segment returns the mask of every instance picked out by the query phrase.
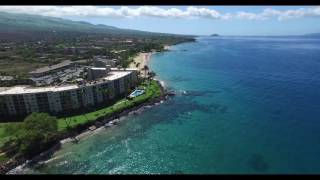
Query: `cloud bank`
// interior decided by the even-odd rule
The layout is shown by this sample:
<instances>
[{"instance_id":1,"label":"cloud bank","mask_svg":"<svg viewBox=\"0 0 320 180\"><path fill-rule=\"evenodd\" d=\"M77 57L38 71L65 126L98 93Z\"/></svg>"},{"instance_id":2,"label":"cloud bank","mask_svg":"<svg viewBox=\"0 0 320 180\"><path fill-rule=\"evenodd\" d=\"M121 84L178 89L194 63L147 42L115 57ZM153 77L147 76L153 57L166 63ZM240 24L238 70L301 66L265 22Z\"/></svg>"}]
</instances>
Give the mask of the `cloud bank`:
<instances>
[{"instance_id":1,"label":"cloud bank","mask_svg":"<svg viewBox=\"0 0 320 180\"><path fill-rule=\"evenodd\" d=\"M35 14L39 15L55 17L91 17L114 18L128 18L147 17L170 18L183 18L187 19L198 18L203 18L221 20L237 19L252 20L267 20L273 18L275 18L279 20L283 20L295 18L310 17L320 17L320 7L303 8L288 10L277 10L270 8L265 8L262 12L258 13L246 12L243 11L231 13L224 13L211 9L200 7L196 7L190 6L183 10L176 8L167 8L152 6L130 7L122 7L116 8L96 6L0 6L0 11L6 12L17 13Z\"/></svg>"}]
</instances>

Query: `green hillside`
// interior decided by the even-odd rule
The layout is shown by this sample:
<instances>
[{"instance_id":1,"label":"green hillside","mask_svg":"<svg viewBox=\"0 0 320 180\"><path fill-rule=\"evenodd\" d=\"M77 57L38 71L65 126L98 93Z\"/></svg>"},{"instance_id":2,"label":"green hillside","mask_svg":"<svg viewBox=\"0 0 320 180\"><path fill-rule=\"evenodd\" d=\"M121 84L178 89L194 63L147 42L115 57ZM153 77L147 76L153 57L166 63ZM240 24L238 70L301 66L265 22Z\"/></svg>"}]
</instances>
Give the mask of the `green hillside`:
<instances>
[{"instance_id":1,"label":"green hillside","mask_svg":"<svg viewBox=\"0 0 320 180\"><path fill-rule=\"evenodd\" d=\"M155 36L180 36L182 35L177 35L161 33L156 33L134 30L126 29L122 29L111 26L104 25L98 24L100 25L95 25L87 22L67 20L66 19L35 15L23 14L17 14L2 12L0 12L0 39L2 38L1 34L8 35L16 33L19 35L24 35L28 36L28 33L40 32L49 33L71 32L76 33L97 33L101 34L122 35ZM3 38L8 38L7 36Z\"/></svg>"}]
</instances>

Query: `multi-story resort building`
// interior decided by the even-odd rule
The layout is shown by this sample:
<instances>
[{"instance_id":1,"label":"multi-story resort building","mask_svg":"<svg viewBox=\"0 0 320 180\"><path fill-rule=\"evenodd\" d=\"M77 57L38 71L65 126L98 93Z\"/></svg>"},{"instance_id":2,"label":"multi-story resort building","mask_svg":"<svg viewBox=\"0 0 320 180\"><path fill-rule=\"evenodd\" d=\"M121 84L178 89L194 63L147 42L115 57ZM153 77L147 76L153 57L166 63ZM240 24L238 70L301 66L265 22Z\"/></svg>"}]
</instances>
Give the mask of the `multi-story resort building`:
<instances>
[{"instance_id":1,"label":"multi-story resort building","mask_svg":"<svg viewBox=\"0 0 320 180\"><path fill-rule=\"evenodd\" d=\"M137 73L137 69L125 69L127 70L112 68L108 70L104 75L89 81L81 80L77 83L64 85L39 87L29 86L0 87L0 116L24 116L34 112L47 112L53 114L58 114L71 112L98 105L107 103L111 101L115 98L124 95L136 86L138 81ZM99 71L101 71L100 67Z\"/></svg>"},{"instance_id":2,"label":"multi-story resort building","mask_svg":"<svg viewBox=\"0 0 320 180\"><path fill-rule=\"evenodd\" d=\"M31 71L29 74L33 77L39 77L47 75L51 73L56 72L60 70L66 69L73 65L74 63L70 62L72 61L67 60L62 62L61 63L50 66L48 66L41 68L34 70L36 71Z\"/></svg>"}]
</instances>

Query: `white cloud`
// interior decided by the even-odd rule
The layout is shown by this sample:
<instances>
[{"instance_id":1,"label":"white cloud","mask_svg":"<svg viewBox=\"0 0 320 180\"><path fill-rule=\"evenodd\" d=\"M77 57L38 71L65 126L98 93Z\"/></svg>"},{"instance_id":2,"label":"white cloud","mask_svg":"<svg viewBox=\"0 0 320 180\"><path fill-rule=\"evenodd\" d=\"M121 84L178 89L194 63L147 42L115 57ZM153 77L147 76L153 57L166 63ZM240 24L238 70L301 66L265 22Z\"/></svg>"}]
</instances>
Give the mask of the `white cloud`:
<instances>
[{"instance_id":1,"label":"white cloud","mask_svg":"<svg viewBox=\"0 0 320 180\"><path fill-rule=\"evenodd\" d=\"M247 12L239 12L233 17L240 19L256 20L265 20L266 18L260 14L251 13Z\"/></svg>"},{"instance_id":2,"label":"white cloud","mask_svg":"<svg viewBox=\"0 0 320 180\"><path fill-rule=\"evenodd\" d=\"M222 15L217 11L205 8L189 7L188 6L186 13L188 14L186 15L200 17L205 17L209 18L218 19L222 17Z\"/></svg>"},{"instance_id":3,"label":"white cloud","mask_svg":"<svg viewBox=\"0 0 320 180\"><path fill-rule=\"evenodd\" d=\"M219 19L223 20L234 19L257 20L266 20L271 18L275 18L279 20L283 20L295 18L308 17L320 17L320 7L303 8L287 10L282 10L282 11L269 8L264 9L261 13L243 12L245 11L230 13L222 13L212 9L201 7L188 7L184 10L176 8L168 8L152 6L128 7L113 8L109 7L93 6L0 6L0 11L16 13L36 14L40 15L56 17L105 17L116 18L114 17L123 18L150 17L167 18L196 18Z\"/></svg>"}]
</instances>

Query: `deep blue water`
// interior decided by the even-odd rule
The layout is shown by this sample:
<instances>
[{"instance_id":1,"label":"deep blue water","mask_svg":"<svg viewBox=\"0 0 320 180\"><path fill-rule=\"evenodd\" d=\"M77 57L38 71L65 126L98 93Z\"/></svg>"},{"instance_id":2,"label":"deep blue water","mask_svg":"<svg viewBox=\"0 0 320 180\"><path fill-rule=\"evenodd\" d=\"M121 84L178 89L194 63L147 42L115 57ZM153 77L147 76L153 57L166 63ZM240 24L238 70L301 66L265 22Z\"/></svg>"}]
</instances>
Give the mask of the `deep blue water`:
<instances>
[{"instance_id":1,"label":"deep blue water","mask_svg":"<svg viewBox=\"0 0 320 180\"><path fill-rule=\"evenodd\" d=\"M162 104L151 108L136 116L129 117L117 127L101 131L76 144L65 144L63 149L57 152L53 159L44 166L25 171L31 173L148 173L264 173L320 173L320 117L320 39L297 37L199 37L196 42L180 44L172 47L172 51L155 54L150 63L151 69L157 73L157 78L165 82L167 88L178 91L178 95Z\"/></svg>"}]
</instances>

